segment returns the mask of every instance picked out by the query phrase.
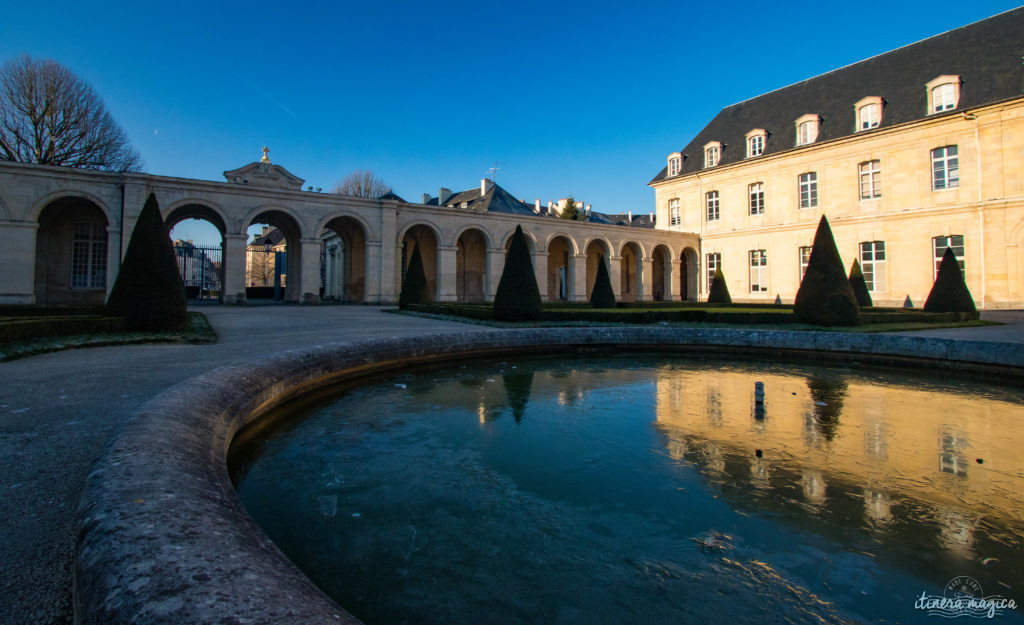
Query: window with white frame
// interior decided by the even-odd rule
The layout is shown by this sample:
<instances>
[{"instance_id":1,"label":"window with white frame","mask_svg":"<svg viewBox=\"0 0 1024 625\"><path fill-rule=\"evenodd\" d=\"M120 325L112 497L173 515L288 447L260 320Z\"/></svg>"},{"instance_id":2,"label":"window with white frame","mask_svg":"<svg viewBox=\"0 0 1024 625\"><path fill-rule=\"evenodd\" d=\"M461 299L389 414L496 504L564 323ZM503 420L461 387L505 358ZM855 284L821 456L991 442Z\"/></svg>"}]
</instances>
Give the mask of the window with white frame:
<instances>
[{"instance_id":1,"label":"window with white frame","mask_svg":"<svg viewBox=\"0 0 1024 625\"><path fill-rule=\"evenodd\" d=\"M750 279L750 293L768 292L768 271L766 250L749 250Z\"/></svg>"},{"instance_id":2,"label":"window with white frame","mask_svg":"<svg viewBox=\"0 0 1024 625\"><path fill-rule=\"evenodd\" d=\"M815 142L817 138L820 117L815 114L809 114L803 116L796 120L796 145L798 146L810 144Z\"/></svg>"},{"instance_id":3,"label":"window with white frame","mask_svg":"<svg viewBox=\"0 0 1024 625\"><path fill-rule=\"evenodd\" d=\"M934 261L933 266L933 280L938 274L938 270L947 247L952 249L962 272L966 278L965 272L964 253L964 235L948 235L933 238Z\"/></svg>"},{"instance_id":4,"label":"window with white frame","mask_svg":"<svg viewBox=\"0 0 1024 625\"><path fill-rule=\"evenodd\" d=\"M707 253L706 258L707 292L710 293L715 273L721 266L721 253Z\"/></svg>"},{"instance_id":5,"label":"window with white frame","mask_svg":"<svg viewBox=\"0 0 1024 625\"><path fill-rule=\"evenodd\" d=\"M707 221L718 221L720 218L720 202L719 191L715 190L706 193L706 215Z\"/></svg>"},{"instance_id":6,"label":"window with white frame","mask_svg":"<svg viewBox=\"0 0 1024 625\"><path fill-rule=\"evenodd\" d=\"M674 176L678 175L681 171L682 158L678 153L674 153L668 157L668 176Z\"/></svg>"},{"instance_id":7,"label":"window with white frame","mask_svg":"<svg viewBox=\"0 0 1024 625\"><path fill-rule=\"evenodd\" d=\"M677 197L669 200L668 204L669 212L669 226L677 226L681 224L681 216L680 201Z\"/></svg>"},{"instance_id":8,"label":"window with white frame","mask_svg":"<svg viewBox=\"0 0 1024 625\"><path fill-rule=\"evenodd\" d=\"M880 177L881 173L880 160L871 160L859 164L859 186L861 199L871 199L881 197Z\"/></svg>"},{"instance_id":9,"label":"window with white frame","mask_svg":"<svg viewBox=\"0 0 1024 625\"><path fill-rule=\"evenodd\" d=\"M106 287L107 244L107 228L105 224L93 222L80 222L73 225L73 237L71 271L71 288L92 289L101 289Z\"/></svg>"},{"instance_id":10,"label":"window with white frame","mask_svg":"<svg viewBox=\"0 0 1024 625\"><path fill-rule=\"evenodd\" d=\"M875 96L870 96L862 99L855 104L856 120L856 131L861 131L875 128L880 125L882 117L883 102L881 97Z\"/></svg>"},{"instance_id":11,"label":"window with white frame","mask_svg":"<svg viewBox=\"0 0 1024 625\"><path fill-rule=\"evenodd\" d=\"M806 208L816 207L818 204L818 199L817 176L816 172L808 172L798 176L799 208Z\"/></svg>"},{"instance_id":12,"label":"window with white frame","mask_svg":"<svg viewBox=\"0 0 1024 625\"><path fill-rule=\"evenodd\" d=\"M927 113L931 114L938 113L957 108L960 92L960 77L956 75L943 75L932 80L925 86L928 100Z\"/></svg>"},{"instance_id":13,"label":"window with white frame","mask_svg":"<svg viewBox=\"0 0 1024 625\"><path fill-rule=\"evenodd\" d=\"M958 148L955 144L938 148L931 150L932 172L932 190L938 190L959 187L959 181Z\"/></svg>"},{"instance_id":14,"label":"window with white frame","mask_svg":"<svg viewBox=\"0 0 1024 625\"><path fill-rule=\"evenodd\" d=\"M765 202L764 201L764 184L759 182L748 185L748 206L750 215L759 215L764 213Z\"/></svg>"},{"instance_id":15,"label":"window with white frame","mask_svg":"<svg viewBox=\"0 0 1024 625\"><path fill-rule=\"evenodd\" d=\"M865 282L869 292L884 292L886 288L885 265L885 241L860 242L860 263Z\"/></svg>"},{"instance_id":16,"label":"window with white frame","mask_svg":"<svg viewBox=\"0 0 1024 625\"><path fill-rule=\"evenodd\" d=\"M746 137L747 147L747 157L754 157L763 154L766 142L766 132L762 129L754 129L747 133Z\"/></svg>"},{"instance_id":17,"label":"window with white frame","mask_svg":"<svg viewBox=\"0 0 1024 625\"><path fill-rule=\"evenodd\" d=\"M806 274L812 250L812 246L803 246L799 248L799 257L800 281L802 282Z\"/></svg>"},{"instance_id":18,"label":"window with white frame","mask_svg":"<svg viewBox=\"0 0 1024 625\"><path fill-rule=\"evenodd\" d=\"M720 162L721 146L720 142L714 141L715 142L710 142L704 146L704 167L707 168L714 167Z\"/></svg>"}]
</instances>

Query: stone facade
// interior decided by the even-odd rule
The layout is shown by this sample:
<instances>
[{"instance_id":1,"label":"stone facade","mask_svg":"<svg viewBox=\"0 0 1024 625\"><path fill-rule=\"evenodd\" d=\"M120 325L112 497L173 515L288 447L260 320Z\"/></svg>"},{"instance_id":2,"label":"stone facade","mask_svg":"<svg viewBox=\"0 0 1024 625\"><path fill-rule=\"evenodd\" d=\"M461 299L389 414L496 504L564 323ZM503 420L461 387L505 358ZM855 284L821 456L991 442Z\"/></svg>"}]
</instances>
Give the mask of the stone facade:
<instances>
[{"instance_id":1,"label":"stone facade","mask_svg":"<svg viewBox=\"0 0 1024 625\"><path fill-rule=\"evenodd\" d=\"M436 302L493 300L503 266L506 245L517 224L522 224L529 239L542 298L586 302L599 253L609 262L615 294L625 300L680 299L680 284L695 281L695 274L683 279L681 259L696 254L696 234L635 227L565 221L542 215L514 215L408 203L393 199L374 200L301 190L302 180L266 160L225 173L225 183L132 173L116 174L0 161L0 245L8 262L0 276L0 304L102 303L112 287L134 223L149 192L155 193L169 228L188 217L208 220L223 236L223 302L237 304L245 303L247 228L262 222L281 230L287 241L285 300L313 304L320 300L323 233L333 231L344 244L335 251L345 256L332 297L346 301L379 304L396 303L404 264L418 240ZM74 232L98 232L106 231L106 241L89 240Z\"/></svg>"},{"instance_id":2,"label":"stone facade","mask_svg":"<svg viewBox=\"0 0 1024 625\"><path fill-rule=\"evenodd\" d=\"M878 283L885 286L870 293L876 304L903 305L908 297L915 306L922 306L934 281L933 237L963 236L963 259L967 284L980 308L1024 307L1024 97L1011 101L809 146L655 183L658 225L669 223L670 201L680 200L682 221L670 229L701 234L700 265L707 270L707 255L720 254L723 271L735 301L793 301L801 279L800 247L810 247L821 214L827 215L847 271L860 254L861 242L884 242L886 255ZM959 186L933 190L932 150L950 145L958 147ZM880 197L861 200L859 165L871 161L880 162ZM767 291L751 292L750 251L767 251ZM800 208L799 175L816 172L817 206ZM763 214L749 214L749 184L763 184ZM718 192L718 220L708 220L708 193ZM706 298L709 280L702 274L699 295Z\"/></svg>"}]
</instances>

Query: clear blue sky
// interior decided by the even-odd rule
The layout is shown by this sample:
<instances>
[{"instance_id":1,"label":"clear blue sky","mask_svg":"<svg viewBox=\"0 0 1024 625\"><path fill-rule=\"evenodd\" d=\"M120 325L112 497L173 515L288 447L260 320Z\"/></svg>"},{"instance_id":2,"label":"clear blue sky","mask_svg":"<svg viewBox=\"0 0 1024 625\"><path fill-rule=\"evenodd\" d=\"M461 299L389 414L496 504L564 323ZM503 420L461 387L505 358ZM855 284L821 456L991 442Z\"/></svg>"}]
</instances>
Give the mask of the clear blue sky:
<instances>
[{"instance_id":1,"label":"clear blue sky","mask_svg":"<svg viewBox=\"0 0 1024 625\"><path fill-rule=\"evenodd\" d=\"M59 60L93 85L144 157L146 172L222 181L221 172L259 159L263 145L271 147L271 160L325 191L354 168L372 169L411 202L443 185L458 190L477 186L494 160L499 162L498 182L518 198L547 201L572 194L603 212L653 211L653 191L645 184L663 167L666 155L684 146L722 107L850 63L1013 8L1015 2L887 2L866 7L860 2L579 2L389 2L101 3L44 1L7 3L0 26L0 62L22 53Z\"/></svg>"}]
</instances>

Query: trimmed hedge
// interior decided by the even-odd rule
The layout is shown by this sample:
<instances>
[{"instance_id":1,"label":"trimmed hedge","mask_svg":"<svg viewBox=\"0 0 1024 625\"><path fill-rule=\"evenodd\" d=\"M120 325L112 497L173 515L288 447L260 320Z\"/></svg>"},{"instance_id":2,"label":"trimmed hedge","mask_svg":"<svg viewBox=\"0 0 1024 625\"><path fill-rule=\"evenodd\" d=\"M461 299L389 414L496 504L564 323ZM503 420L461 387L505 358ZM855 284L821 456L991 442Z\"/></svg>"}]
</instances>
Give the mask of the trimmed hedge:
<instances>
[{"instance_id":1,"label":"trimmed hedge","mask_svg":"<svg viewBox=\"0 0 1024 625\"><path fill-rule=\"evenodd\" d=\"M762 306L762 308L775 308L779 310L745 312L756 305L733 305L726 307L736 311L710 310L706 308L653 306L643 309L640 302L635 306L623 307L613 310L603 309L597 310L587 305L572 307L545 307L541 320L545 322L606 322L630 324L647 324L663 322L683 322L743 324L776 324L781 325L798 323L792 313L782 306ZM976 320L980 316L976 313L929 313L918 310L908 310L896 308L872 308L861 311L861 323L866 324L897 323L943 323ZM409 305L408 310L416 312L456 316L474 320L491 321L495 320L491 306L486 305L437 303L428 305Z\"/></svg>"},{"instance_id":2,"label":"trimmed hedge","mask_svg":"<svg viewBox=\"0 0 1024 625\"><path fill-rule=\"evenodd\" d=\"M607 267L603 255L599 255L597 272L594 285L590 295L590 301L593 308L600 309L608 309L616 307L616 299L611 285Z\"/></svg>"},{"instance_id":3,"label":"trimmed hedge","mask_svg":"<svg viewBox=\"0 0 1024 625\"><path fill-rule=\"evenodd\" d=\"M827 218L822 214L814 239L811 253L806 271L795 298L794 315L799 322L821 326L856 326L860 324L858 303L843 265Z\"/></svg>"},{"instance_id":4,"label":"trimmed hedge","mask_svg":"<svg viewBox=\"0 0 1024 625\"><path fill-rule=\"evenodd\" d=\"M6 305L0 307L0 317L62 317L103 316L106 306L100 305L62 306L38 305Z\"/></svg>"},{"instance_id":5,"label":"trimmed hedge","mask_svg":"<svg viewBox=\"0 0 1024 625\"><path fill-rule=\"evenodd\" d=\"M873 306L873 302L870 296L863 273L858 260L855 259L852 266L849 277L849 281L859 307L869 307Z\"/></svg>"},{"instance_id":6,"label":"trimmed hedge","mask_svg":"<svg viewBox=\"0 0 1024 625\"><path fill-rule=\"evenodd\" d=\"M426 279L421 256L417 242L412 252L399 297L399 305L400 309L406 309L413 304L431 304L432 298L429 287Z\"/></svg>"},{"instance_id":7,"label":"trimmed hedge","mask_svg":"<svg viewBox=\"0 0 1024 625\"><path fill-rule=\"evenodd\" d=\"M130 240L116 280L107 302L107 315L126 318L125 329L157 331L183 329L187 318L185 290L167 227L161 215L155 195L150 193L132 231Z\"/></svg>"},{"instance_id":8,"label":"trimmed hedge","mask_svg":"<svg viewBox=\"0 0 1024 625\"><path fill-rule=\"evenodd\" d=\"M975 312L976 309L973 298L967 286L952 248L946 247L939 269L938 274L924 306L924 311L937 313L950 312Z\"/></svg>"},{"instance_id":9,"label":"trimmed hedge","mask_svg":"<svg viewBox=\"0 0 1024 625\"><path fill-rule=\"evenodd\" d=\"M528 321L540 319L542 312L542 302L527 241L520 225L517 225L511 241L493 303L493 318L503 321Z\"/></svg>"},{"instance_id":10,"label":"trimmed hedge","mask_svg":"<svg viewBox=\"0 0 1024 625\"><path fill-rule=\"evenodd\" d=\"M731 304L732 300L721 268L719 266L716 270L713 276L707 303Z\"/></svg>"},{"instance_id":11,"label":"trimmed hedge","mask_svg":"<svg viewBox=\"0 0 1024 625\"><path fill-rule=\"evenodd\" d=\"M126 319L120 317L78 316L66 316L62 317L48 317L14 321L0 323L0 343L32 340L46 337L85 334L98 334L118 332L125 330Z\"/></svg>"}]
</instances>

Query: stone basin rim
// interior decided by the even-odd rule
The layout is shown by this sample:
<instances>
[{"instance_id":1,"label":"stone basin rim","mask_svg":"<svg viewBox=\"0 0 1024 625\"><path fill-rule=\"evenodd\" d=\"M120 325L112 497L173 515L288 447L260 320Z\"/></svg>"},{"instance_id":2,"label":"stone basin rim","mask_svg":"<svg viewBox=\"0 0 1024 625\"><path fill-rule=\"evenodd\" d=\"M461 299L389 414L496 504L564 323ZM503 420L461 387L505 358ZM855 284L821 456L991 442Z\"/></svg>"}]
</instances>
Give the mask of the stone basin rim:
<instances>
[{"instance_id":1,"label":"stone basin rim","mask_svg":"<svg viewBox=\"0 0 1024 625\"><path fill-rule=\"evenodd\" d=\"M436 334L331 344L282 352L254 362L224 366L177 384L145 403L113 436L88 476L76 517L74 610L76 623L305 623L360 623L314 585L274 545L243 509L227 473L226 454L236 432L277 405L308 390L374 373L443 360L458 360L485 355L607 347L627 349L697 351L703 353L746 353L893 363L1020 376L1024 371L1024 344L999 343L879 334L650 327L560 328L473 331L462 334Z\"/></svg>"}]
</instances>

